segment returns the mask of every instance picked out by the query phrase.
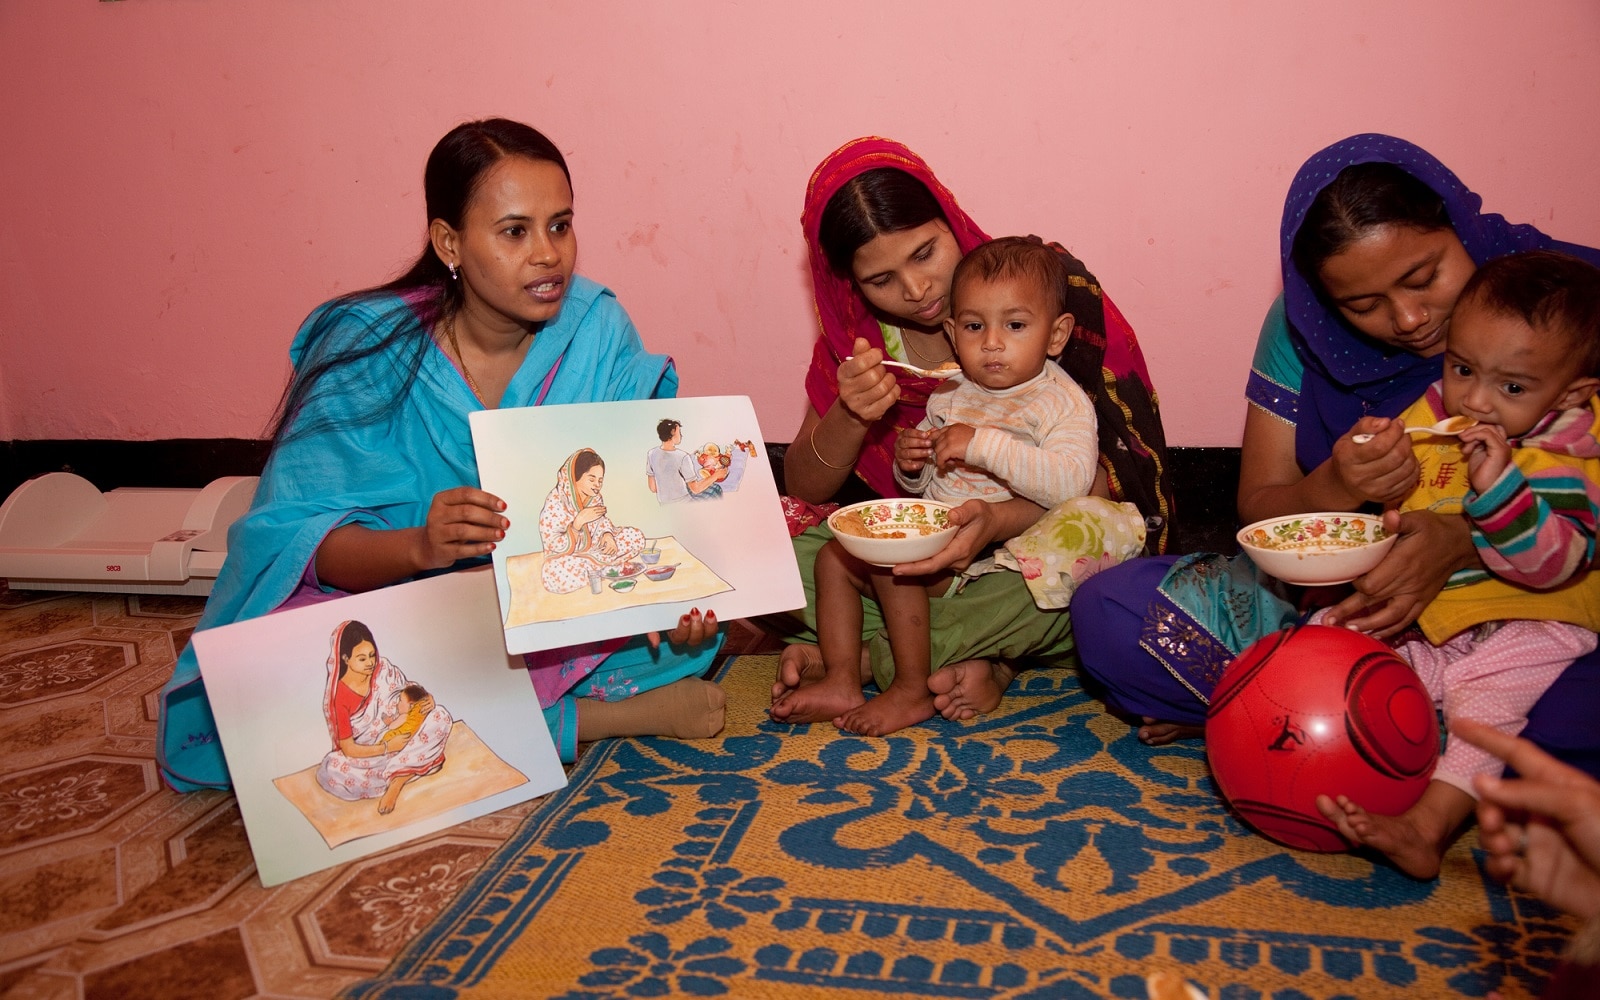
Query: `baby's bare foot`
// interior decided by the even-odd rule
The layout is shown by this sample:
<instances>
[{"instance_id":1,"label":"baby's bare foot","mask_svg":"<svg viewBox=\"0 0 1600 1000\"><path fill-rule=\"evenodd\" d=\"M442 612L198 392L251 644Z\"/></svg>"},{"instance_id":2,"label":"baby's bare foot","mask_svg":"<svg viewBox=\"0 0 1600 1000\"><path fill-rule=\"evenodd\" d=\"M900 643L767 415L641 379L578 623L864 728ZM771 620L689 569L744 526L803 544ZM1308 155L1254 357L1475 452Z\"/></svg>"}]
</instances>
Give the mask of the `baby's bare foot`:
<instances>
[{"instance_id":1,"label":"baby's bare foot","mask_svg":"<svg viewBox=\"0 0 1600 1000\"><path fill-rule=\"evenodd\" d=\"M1417 879L1433 879L1438 877L1444 852L1447 844L1439 841L1431 831L1425 830L1413 820L1409 813L1398 816L1387 816L1370 813L1342 794L1333 799L1321 794L1316 801L1317 808L1351 844L1369 847L1387 856L1402 871Z\"/></svg>"},{"instance_id":2,"label":"baby's bare foot","mask_svg":"<svg viewBox=\"0 0 1600 1000\"><path fill-rule=\"evenodd\" d=\"M863 649L856 677L828 675L818 646L792 644L786 648L780 658L778 678L772 689L773 703L768 715L776 723L811 723L828 721L866 701L861 688L871 677L869 655Z\"/></svg>"},{"instance_id":3,"label":"baby's bare foot","mask_svg":"<svg viewBox=\"0 0 1600 1000\"><path fill-rule=\"evenodd\" d=\"M926 689L912 690L910 685L891 684L889 690L851 710L841 714L832 721L840 730L866 736L884 736L930 719L935 713L933 698Z\"/></svg>"},{"instance_id":4,"label":"baby's bare foot","mask_svg":"<svg viewBox=\"0 0 1600 1000\"><path fill-rule=\"evenodd\" d=\"M780 719L788 714L787 708L780 711L779 707L790 695L804 687L819 681L825 676L825 669L820 652L817 646L797 643L786 646L780 656L777 678L772 687L772 717Z\"/></svg>"},{"instance_id":5,"label":"baby's bare foot","mask_svg":"<svg viewBox=\"0 0 1600 1000\"><path fill-rule=\"evenodd\" d=\"M774 704L769 714L774 722L799 724L829 721L862 705L866 701L859 682L854 677L824 677L793 691Z\"/></svg>"}]
</instances>

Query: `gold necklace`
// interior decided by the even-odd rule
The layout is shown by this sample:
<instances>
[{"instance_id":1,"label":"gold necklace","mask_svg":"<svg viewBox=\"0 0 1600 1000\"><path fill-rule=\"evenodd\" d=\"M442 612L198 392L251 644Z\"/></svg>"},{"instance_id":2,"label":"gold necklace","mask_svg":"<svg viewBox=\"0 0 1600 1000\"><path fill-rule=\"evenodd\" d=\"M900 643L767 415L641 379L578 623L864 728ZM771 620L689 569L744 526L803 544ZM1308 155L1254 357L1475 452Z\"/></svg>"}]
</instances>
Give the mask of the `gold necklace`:
<instances>
[{"instance_id":1,"label":"gold necklace","mask_svg":"<svg viewBox=\"0 0 1600 1000\"><path fill-rule=\"evenodd\" d=\"M462 374L470 390L480 403L487 408L488 405L467 366L459 345L454 326L454 315L447 317L445 330L447 339L455 355Z\"/></svg>"},{"instance_id":2,"label":"gold necklace","mask_svg":"<svg viewBox=\"0 0 1600 1000\"><path fill-rule=\"evenodd\" d=\"M908 357L908 361L920 361L923 368L932 368L943 362L955 359L955 350L948 340L941 335L940 340L946 347L947 353L937 359L924 353L911 333L904 328L901 328L901 342L905 347Z\"/></svg>"}]
</instances>

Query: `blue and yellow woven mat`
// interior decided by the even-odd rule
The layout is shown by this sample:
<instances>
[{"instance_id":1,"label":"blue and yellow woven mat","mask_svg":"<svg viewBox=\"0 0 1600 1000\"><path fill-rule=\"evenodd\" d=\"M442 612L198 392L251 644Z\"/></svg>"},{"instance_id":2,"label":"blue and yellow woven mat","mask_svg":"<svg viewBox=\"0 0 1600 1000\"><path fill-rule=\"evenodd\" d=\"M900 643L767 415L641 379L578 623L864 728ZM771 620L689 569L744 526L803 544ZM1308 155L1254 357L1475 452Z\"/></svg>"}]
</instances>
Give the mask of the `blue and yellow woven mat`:
<instances>
[{"instance_id":1,"label":"blue and yellow woven mat","mask_svg":"<svg viewBox=\"0 0 1600 1000\"><path fill-rule=\"evenodd\" d=\"M1450 851L1438 882L1419 883L1363 856L1299 854L1249 833L1218 801L1199 744L1149 749L1083 692L1071 670L1024 671L997 714L962 725L937 720L884 740L841 735L830 726L778 727L765 718L776 656L732 660L721 680L730 696L728 729L717 741L614 740L590 748L563 791L529 818L445 912L378 978L350 988L348 998L559 997L569 1000L633 1000L648 997L815 998L1143 998L1148 973L1175 969L1216 999L1481 997L1496 988L1508 999L1536 996L1575 923L1483 876L1470 832Z\"/></svg>"}]
</instances>

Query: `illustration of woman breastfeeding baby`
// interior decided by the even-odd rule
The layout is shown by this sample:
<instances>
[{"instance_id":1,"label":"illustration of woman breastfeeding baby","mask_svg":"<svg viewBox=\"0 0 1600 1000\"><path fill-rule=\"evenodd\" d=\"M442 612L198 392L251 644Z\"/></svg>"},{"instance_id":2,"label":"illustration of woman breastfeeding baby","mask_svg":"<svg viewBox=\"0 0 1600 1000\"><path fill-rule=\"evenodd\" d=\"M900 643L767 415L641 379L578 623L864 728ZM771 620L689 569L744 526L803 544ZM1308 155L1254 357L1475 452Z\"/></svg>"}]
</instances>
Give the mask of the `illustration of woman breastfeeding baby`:
<instances>
[{"instance_id":1,"label":"illustration of woman breastfeeding baby","mask_svg":"<svg viewBox=\"0 0 1600 1000\"><path fill-rule=\"evenodd\" d=\"M616 525L609 519L601 491L605 476L605 463L596 452L585 447L568 458L558 474L557 480L540 513L539 524L545 558L541 571L544 587L553 594L568 594L590 585L591 576L610 566L621 566L640 554L647 542L640 528Z\"/></svg>"},{"instance_id":2,"label":"illustration of woman breastfeeding baby","mask_svg":"<svg viewBox=\"0 0 1600 1000\"><path fill-rule=\"evenodd\" d=\"M379 814L392 813L404 786L413 779L437 772L445 762L445 748L453 723L450 713L426 693L416 705L405 704L409 680L399 668L380 656L371 630L361 621L343 621L333 632L323 707L333 747L318 766L315 779L325 791L348 802L380 797ZM414 729L407 723L406 716L414 713L422 717Z\"/></svg>"}]
</instances>

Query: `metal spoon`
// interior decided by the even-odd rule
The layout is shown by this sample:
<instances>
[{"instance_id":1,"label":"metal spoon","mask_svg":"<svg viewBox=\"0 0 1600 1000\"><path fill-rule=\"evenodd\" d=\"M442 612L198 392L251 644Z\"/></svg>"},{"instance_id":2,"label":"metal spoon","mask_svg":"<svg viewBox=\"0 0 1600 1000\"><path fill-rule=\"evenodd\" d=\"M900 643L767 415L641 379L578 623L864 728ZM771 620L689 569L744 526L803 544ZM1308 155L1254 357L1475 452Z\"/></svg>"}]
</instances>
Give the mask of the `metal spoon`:
<instances>
[{"instance_id":1,"label":"metal spoon","mask_svg":"<svg viewBox=\"0 0 1600 1000\"><path fill-rule=\"evenodd\" d=\"M881 363L888 366L903 368L928 378L943 379L955 376L961 372L959 366L946 369L925 369L917 366L888 359L884 359ZM847 356L844 360L853 360L853 356Z\"/></svg>"},{"instance_id":2,"label":"metal spoon","mask_svg":"<svg viewBox=\"0 0 1600 1000\"><path fill-rule=\"evenodd\" d=\"M1433 425L1424 426L1404 427L1405 434L1420 433L1439 436L1454 436L1480 423L1477 419L1464 416L1454 416L1445 419ZM1355 444L1365 444L1375 436L1368 433L1354 434L1351 439Z\"/></svg>"}]
</instances>

